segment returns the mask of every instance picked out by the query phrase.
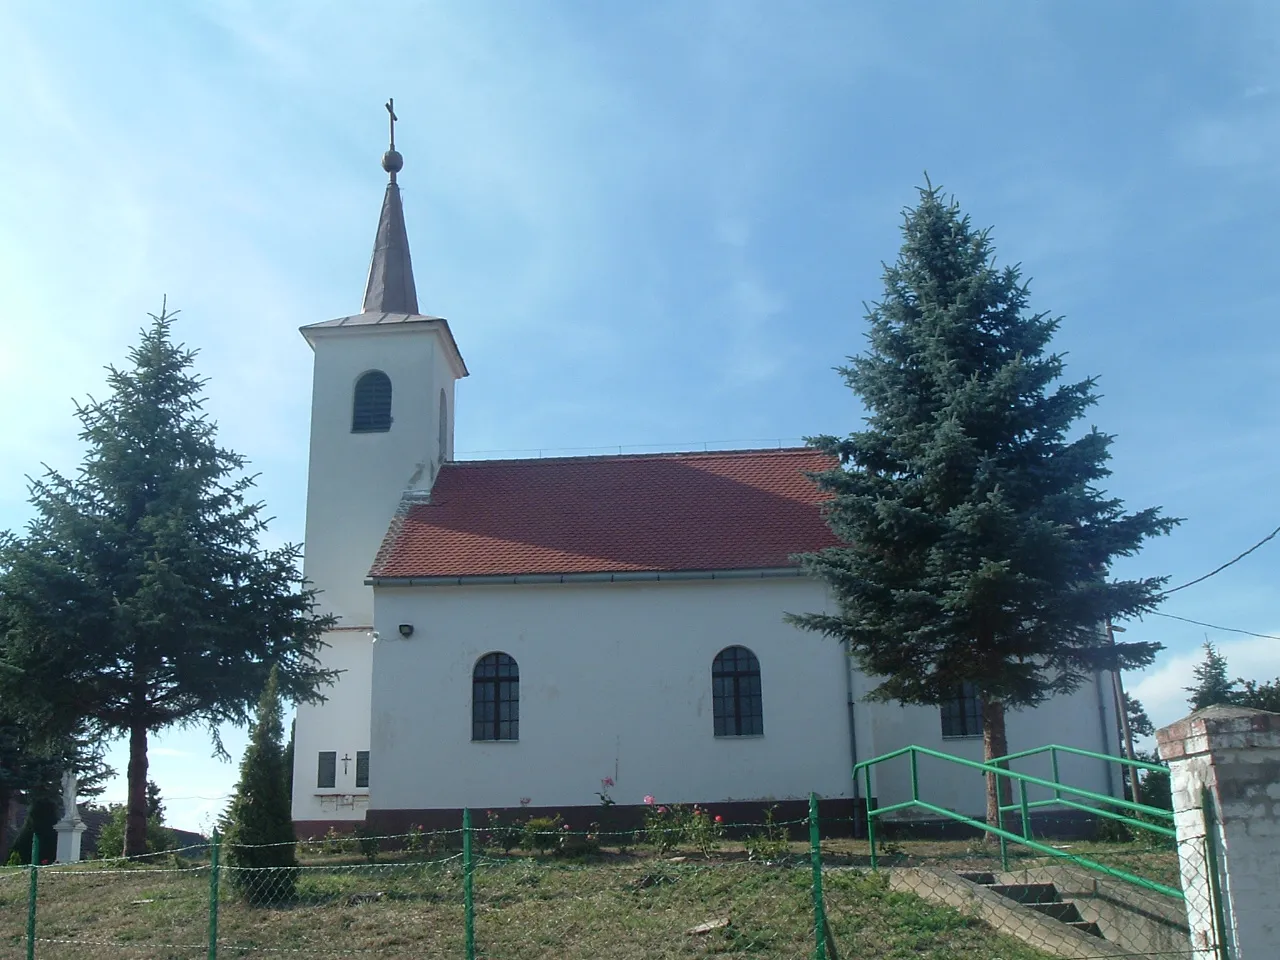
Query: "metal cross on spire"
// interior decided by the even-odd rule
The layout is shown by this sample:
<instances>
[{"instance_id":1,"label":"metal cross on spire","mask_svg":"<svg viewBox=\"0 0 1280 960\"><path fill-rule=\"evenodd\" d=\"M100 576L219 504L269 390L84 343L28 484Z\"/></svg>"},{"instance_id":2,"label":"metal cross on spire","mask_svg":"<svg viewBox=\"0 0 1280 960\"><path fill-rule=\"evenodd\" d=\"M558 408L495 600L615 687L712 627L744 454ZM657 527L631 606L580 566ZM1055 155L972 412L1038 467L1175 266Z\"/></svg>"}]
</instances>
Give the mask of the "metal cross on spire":
<instances>
[{"instance_id":1,"label":"metal cross on spire","mask_svg":"<svg viewBox=\"0 0 1280 960\"><path fill-rule=\"evenodd\" d=\"M396 174L403 168L403 158L395 147L395 124L398 118L394 110L394 100L390 99L384 104L389 116L390 146L388 151L384 154L382 166L390 175L391 183L396 183Z\"/></svg>"}]
</instances>

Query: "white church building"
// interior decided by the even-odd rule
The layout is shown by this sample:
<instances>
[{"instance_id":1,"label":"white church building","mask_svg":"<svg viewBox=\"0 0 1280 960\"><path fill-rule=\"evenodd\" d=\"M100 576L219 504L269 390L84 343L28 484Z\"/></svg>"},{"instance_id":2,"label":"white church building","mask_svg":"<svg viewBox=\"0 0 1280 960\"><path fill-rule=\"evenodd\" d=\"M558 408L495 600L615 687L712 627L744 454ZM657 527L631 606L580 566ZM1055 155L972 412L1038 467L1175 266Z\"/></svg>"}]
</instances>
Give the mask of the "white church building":
<instances>
[{"instance_id":1,"label":"white church building","mask_svg":"<svg viewBox=\"0 0 1280 960\"><path fill-rule=\"evenodd\" d=\"M813 790L831 814L851 814L860 795L850 776L853 764L912 743L981 760L980 704L963 690L944 708L864 702L870 683L837 642L787 625L783 615L832 609L824 584L802 574L791 557L836 543L820 514L822 495L805 474L830 465L822 454L806 449L467 461L453 459L456 384L469 373L448 321L419 312L397 175L403 163L393 144L382 163L389 174L361 313L302 327L314 359L304 570L339 623L325 638L324 666L344 671L321 705L300 705L295 720L293 818L304 837L365 821L374 829L397 834L413 824L456 826L461 808L555 811L577 826L599 819L602 789L615 801L614 817L637 812L644 799L705 804L732 819L776 803L797 813ZM1059 743L1114 755L1120 753L1112 676L1103 673L1074 693L1009 717L1010 750ZM982 777L953 765L920 763L924 798L975 816L985 809ZM1117 795L1118 774L1101 760L1063 761L1063 778L1086 789ZM880 806L910 798L908 767L903 763L878 771L874 788Z\"/></svg>"}]
</instances>

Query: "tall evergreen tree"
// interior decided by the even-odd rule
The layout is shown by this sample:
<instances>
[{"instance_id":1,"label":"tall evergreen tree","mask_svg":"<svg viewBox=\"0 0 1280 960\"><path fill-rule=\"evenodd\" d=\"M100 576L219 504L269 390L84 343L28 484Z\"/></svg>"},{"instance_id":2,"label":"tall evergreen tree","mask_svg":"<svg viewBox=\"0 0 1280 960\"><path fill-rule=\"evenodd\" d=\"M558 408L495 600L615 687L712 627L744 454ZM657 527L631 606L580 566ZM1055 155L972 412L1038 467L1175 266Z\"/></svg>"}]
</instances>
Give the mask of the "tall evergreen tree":
<instances>
[{"instance_id":1,"label":"tall evergreen tree","mask_svg":"<svg viewBox=\"0 0 1280 960\"><path fill-rule=\"evenodd\" d=\"M1203 646L1204 658L1192 671L1197 683L1191 687L1183 688L1191 695L1187 702L1193 711L1210 706L1233 703L1235 699L1235 684L1229 680L1227 672L1228 666L1226 659L1207 638Z\"/></svg>"},{"instance_id":2,"label":"tall evergreen tree","mask_svg":"<svg viewBox=\"0 0 1280 960\"><path fill-rule=\"evenodd\" d=\"M1131 696L1126 692L1124 696L1124 703L1131 733L1135 737L1149 737L1154 735L1155 728L1141 701Z\"/></svg>"},{"instance_id":3,"label":"tall evergreen tree","mask_svg":"<svg viewBox=\"0 0 1280 960\"><path fill-rule=\"evenodd\" d=\"M1273 712L1280 713L1280 677L1275 680L1261 683L1250 680L1238 679L1237 683L1243 688L1235 694L1235 703L1241 706Z\"/></svg>"},{"instance_id":4,"label":"tall evergreen tree","mask_svg":"<svg viewBox=\"0 0 1280 960\"><path fill-rule=\"evenodd\" d=\"M160 823L164 822L165 809L163 799L159 785L152 780L148 780L146 789L147 807L147 816L149 820L153 819Z\"/></svg>"},{"instance_id":5,"label":"tall evergreen tree","mask_svg":"<svg viewBox=\"0 0 1280 960\"><path fill-rule=\"evenodd\" d=\"M1145 666L1161 647L1151 642L1108 643L1104 619L1131 617L1156 607L1164 579L1107 580L1111 560L1136 553L1145 538L1169 531L1177 523L1155 508L1129 514L1096 486L1106 475L1110 437L1094 429L1072 436L1076 424L1096 399L1094 379L1060 385L1063 357L1046 351L1060 321L1028 310L1028 292L1017 267L996 268L989 232L979 230L930 184L905 214L901 255L884 272L885 298L869 308L869 350L838 371L867 408L866 429L845 437L813 437L810 444L837 457L840 464L814 479L833 496L826 517L845 545L802 557L804 568L827 583L837 601L836 613L796 615L791 621L845 642L863 671L878 680L872 699L936 705L953 698L962 682L972 683L981 697L985 758L1006 754L1005 710L1033 707L1053 695L1072 691L1097 671ZM998 787L988 782L987 817L997 822Z\"/></svg>"},{"instance_id":6,"label":"tall evergreen tree","mask_svg":"<svg viewBox=\"0 0 1280 960\"><path fill-rule=\"evenodd\" d=\"M261 904L285 902L292 899L297 880L296 837L292 820L282 716L277 671L273 669L260 699L257 715L241 765L239 783L224 820L228 861L234 866L253 869L236 870L232 876L233 880L251 902Z\"/></svg>"},{"instance_id":7,"label":"tall evergreen tree","mask_svg":"<svg viewBox=\"0 0 1280 960\"><path fill-rule=\"evenodd\" d=\"M17 705L35 729L60 734L87 723L99 736L129 735L127 855L146 851L148 734L174 724L207 723L218 751L217 724L246 722L272 664L280 664L280 684L294 700L314 700L333 674L320 668L317 656L329 619L315 615L314 593L300 580L297 545L265 550L258 542L268 523L261 504L247 500L254 483L241 456L216 444L216 427L202 411L203 380L192 371L195 353L172 341L173 314L161 310L130 353L128 369L108 368L110 397L77 407L86 454L78 473L70 477L50 469L30 486L35 515L24 537L9 539L0 549L0 659L26 674L0 670L0 698Z\"/></svg>"}]
</instances>

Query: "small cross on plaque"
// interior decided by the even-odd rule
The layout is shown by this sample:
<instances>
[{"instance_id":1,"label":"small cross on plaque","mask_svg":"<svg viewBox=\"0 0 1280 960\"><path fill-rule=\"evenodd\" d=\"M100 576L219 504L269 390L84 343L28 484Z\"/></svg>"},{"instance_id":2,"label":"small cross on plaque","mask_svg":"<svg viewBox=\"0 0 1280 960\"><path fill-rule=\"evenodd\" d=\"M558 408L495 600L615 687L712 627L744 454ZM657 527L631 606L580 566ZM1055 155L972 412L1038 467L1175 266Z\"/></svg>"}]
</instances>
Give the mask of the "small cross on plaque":
<instances>
[{"instance_id":1,"label":"small cross on plaque","mask_svg":"<svg viewBox=\"0 0 1280 960\"><path fill-rule=\"evenodd\" d=\"M344 754L344 755L341 759L345 768L343 769L344 777L348 772L348 766L352 758L348 754Z\"/></svg>"}]
</instances>

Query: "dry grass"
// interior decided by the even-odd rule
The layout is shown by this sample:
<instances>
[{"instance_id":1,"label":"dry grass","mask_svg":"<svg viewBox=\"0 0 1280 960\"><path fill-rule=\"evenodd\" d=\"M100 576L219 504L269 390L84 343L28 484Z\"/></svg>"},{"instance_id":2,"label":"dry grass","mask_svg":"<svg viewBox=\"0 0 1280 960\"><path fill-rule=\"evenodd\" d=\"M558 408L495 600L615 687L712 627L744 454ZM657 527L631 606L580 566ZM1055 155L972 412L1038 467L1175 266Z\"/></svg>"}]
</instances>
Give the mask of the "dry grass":
<instances>
[{"instance_id":1,"label":"dry grass","mask_svg":"<svg viewBox=\"0 0 1280 960\"><path fill-rule=\"evenodd\" d=\"M575 863L546 858L480 857L474 875L477 956L491 960L609 957L630 960L722 956L804 959L813 955L811 880L803 845L794 845L788 862L764 864L747 861L740 849L726 843L714 860L610 854ZM458 855L448 852L429 859L380 858L374 865L349 855L305 860L295 897L287 906L251 907L224 881L219 906L219 957L335 957L358 955L421 960L464 957L462 865ZM185 868L146 866L110 869L88 864L40 871L38 955L42 960L173 960L206 956L210 872L206 864ZM1045 956L957 912L887 888L882 877L865 874L866 842L835 840L824 842L826 903L841 956L875 960L955 960L972 957L1035 960ZM884 865L943 865L954 869L991 868L993 850L963 843L904 843L891 847ZM25 871L0 870L0 957L23 957L28 875ZM1165 857L1118 846L1079 844L1079 851L1097 857ZM704 934L689 933L697 924L728 918L728 925ZM1019 856L1019 867L1039 861Z\"/></svg>"}]
</instances>

